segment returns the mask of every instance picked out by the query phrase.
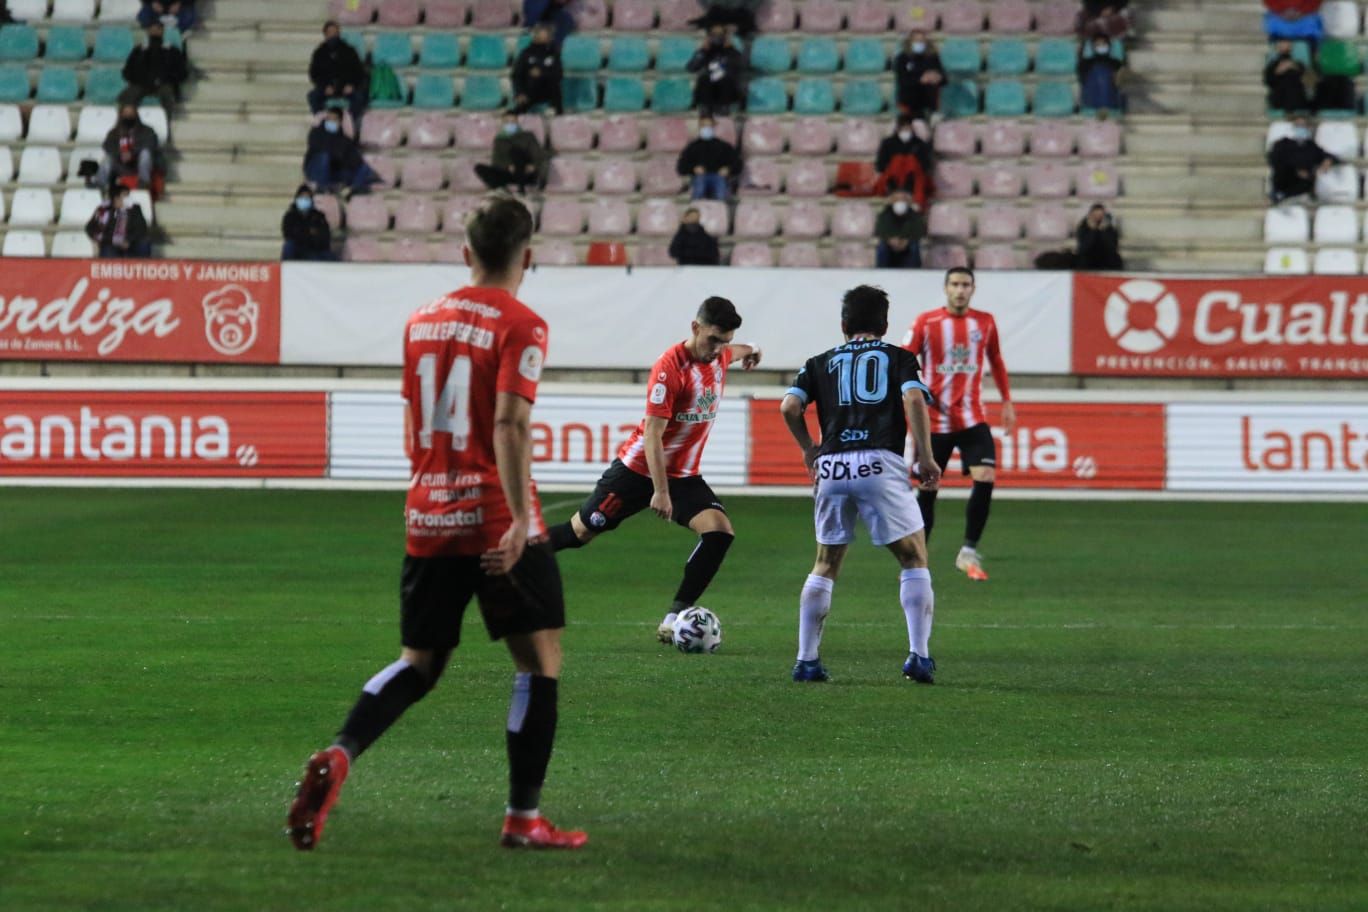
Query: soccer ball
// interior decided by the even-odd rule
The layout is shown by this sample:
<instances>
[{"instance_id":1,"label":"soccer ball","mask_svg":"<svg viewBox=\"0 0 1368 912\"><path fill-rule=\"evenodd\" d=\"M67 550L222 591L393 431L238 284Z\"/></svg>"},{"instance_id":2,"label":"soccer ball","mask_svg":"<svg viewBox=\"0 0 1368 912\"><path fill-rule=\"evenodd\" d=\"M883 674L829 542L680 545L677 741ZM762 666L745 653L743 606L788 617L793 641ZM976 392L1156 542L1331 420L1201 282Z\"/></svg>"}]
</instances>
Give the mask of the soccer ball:
<instances>
[{"instance_id":1,"label":"soccer ball","mask_svg":"<svg viewBox=\"0 0 1368 912\"><path fill-rule=\"evenodd\" d=\"M722 632L720 621L716 615L706 608L694 606L679 614L673 626L673 643L683 653L715 653L721 644Z\"/></svg>"}]
</instances>

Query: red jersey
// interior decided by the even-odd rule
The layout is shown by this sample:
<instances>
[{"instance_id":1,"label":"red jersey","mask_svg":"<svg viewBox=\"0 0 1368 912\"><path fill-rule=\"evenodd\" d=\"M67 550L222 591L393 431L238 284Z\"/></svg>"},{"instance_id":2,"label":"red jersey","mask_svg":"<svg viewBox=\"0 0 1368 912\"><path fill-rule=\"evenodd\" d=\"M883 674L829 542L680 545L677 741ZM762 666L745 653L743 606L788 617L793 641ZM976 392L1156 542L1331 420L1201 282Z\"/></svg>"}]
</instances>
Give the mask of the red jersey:
<instances>
[{"instance_id":1,"label":"red jersey","mask_svg":"<svg viewBox=\"0 0 1368 912\"><path fill-rule=\"evenodd\" d=\"M646 416L670 419L662 438L667 475L674 478L698 475L703 451L722 396L727 369L732 359L731 349L726 346L712 363L696 362L689 353L685 343L681 342L666 351L654 364L647 397ZM629 469L647 476L651 474L645 458L644 419L618 452L618 457Z\"/></svg>"},{"instance_id":2,"label":"red jersey","mask_svg":"<svg viewBox=\"0 0 1368 912\"><path fill-rule=\"evenodd\" d=\"M493 444L496 394L507 391L534 402L549 339L545 321L505 290L467 287L441 298L413 313L405 327L403 392L410 421L411 478L406 501L407 551L414 557L476 555L496 547L512 520L498 473ZM546 533L534 485L530 493L529 539Z\"/></svg>"},{"instance_id":3,"label":"red jersey","mask_svg":"<svg viewBox=\"0 0 1368 912\"><path fill-rule=\"evenodd\" d=\"M1008 375L1000 351L998 334L993 317L986 312L970 309L962 316L955 316L946 307L918 315L903 341L903 347L918 355L932 397L931 414L933 433L950 433L988 421L982 400L983 363L986 354L991 366L994 381L1004 401L1010 399Z\"/></svg>"}]
</instances>

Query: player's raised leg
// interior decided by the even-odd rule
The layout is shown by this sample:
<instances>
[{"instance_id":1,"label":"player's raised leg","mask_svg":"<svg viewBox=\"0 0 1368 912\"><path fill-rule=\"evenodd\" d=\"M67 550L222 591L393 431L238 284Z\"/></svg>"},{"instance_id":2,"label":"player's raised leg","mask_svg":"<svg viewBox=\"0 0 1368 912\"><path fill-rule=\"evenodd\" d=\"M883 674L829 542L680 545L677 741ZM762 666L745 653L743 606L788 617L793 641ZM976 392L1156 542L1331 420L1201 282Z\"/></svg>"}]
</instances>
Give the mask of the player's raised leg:
<instances>
[{"instance_id":1,"label":"player's raised leg","mask_svg":"<svg viewBox=\"0 0 1368 912\"><path fill-rule=\"evenodd\" d=\"M806 579L800 595L798 650L791 677L797 682L825 682L831 679L820 658L820 649L825 622L830 610L835 581L839 575L847 546L843 544L827 545L819 543L813 569Z\"/></svg>"},{"instance_id":2,"label":"player's raised leg","mask_svg":"<svg viewBox=\"0 0 1368 912\"><path fill-rule=\"evenodd\" d=\"M930 655L929 646L934 610L934 596L927 561L925 538L920 530L887 545L901 566L899 595L907 626L909 643L909 655L903 667L904 676L919 683L934 684L935 663Z\"/></svg>"}]
</instances>

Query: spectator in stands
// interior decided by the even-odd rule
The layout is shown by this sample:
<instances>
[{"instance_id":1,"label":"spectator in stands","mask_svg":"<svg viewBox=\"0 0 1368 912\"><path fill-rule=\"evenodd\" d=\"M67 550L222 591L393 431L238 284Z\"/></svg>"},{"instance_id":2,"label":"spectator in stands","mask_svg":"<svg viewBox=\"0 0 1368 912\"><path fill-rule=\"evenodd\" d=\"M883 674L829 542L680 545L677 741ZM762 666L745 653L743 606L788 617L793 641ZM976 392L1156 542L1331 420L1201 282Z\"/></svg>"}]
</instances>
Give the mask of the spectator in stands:
<instances>
[{"instance_id":1,"label":"spectator in stands","mask_svg":"<svg viewBox=\"0 0 1368 912\"><path fill-rule=\"evenodd\" d=\"M1317 174L1324 173L1339 162L1338 158L1326 151L1314 141L1308 121L1304 116L1294 117L1292 135L1276 142L1269 151L1268 160L1271 168L1272 202L1279 203L1289 198L1313 193Z\"/></svg>"},{"instance_id":2,"label":"spectator in stands","mask_svg":"<svg viewBox=\"0 0 1368 912\"><path fill-rule=\"evenodd\" d=\"M324 41L313 51L308 74L314 88L307 94L311 113L316 113L334 101L345 102L354 119L359 119L365 108L368 97L368 81L365 68L356 50L341 38L337 21L328 20L323 27Z\"/></svg>"},{"instance_id":3,"label":"spectator in stands","mask_svg":"<svg viewBox=\"0 0 1368 912\"><path fill-rule=\"evenodd\" d=\"M710 235L702 224L699 209L690 206L683 214L680 225L669 246L669 255L681 266L689 265L716 266L720 264L720 254L717 240Z\"/></svg>"},{"instance_id":4,"label":"spectator in stands","mask_svg":"<svg viewBox=\"0 0 1368 912\"><path fill-rule=\"evenodd\" d=\"M99 258L145 258L151 256L150 234L148 224L140 206L130 202L130 190L126 185L116 183L111 187L108 199L98 207L86 225L86 233L97 245Z\"/></svg>"},{"instance_id":5,"label":"spectator in stands","mask_svg":"<svg viewBox=\"0 0 1368 912\"><path fill-rule=\"evenodd\" d=\"M1079 38L1086 41L1098 36L1120 39L1130 33L1130 15L1125 10L1127 0L1087 0L1076 17L1075 30Z\"/></svg>"},{"instance_id":6,"label":"spectator in stands","mask_svg":"<svg viewBox=\"0 0 1368 912\"><path fill-rule=\"evenodd\" d=\"M1310 104L1306 89L1306 67L1292 56L1292 44L1289 40L1277 41L1274 55L1266 66L1264 73L1264 82L1268 89L1267 104L1268 108L1294 112L1309 110Z\"/></svg>"},{"instance_id":7,"label":"spectator in stands","mask_svg":"<svg viewBox=\"0 0 1368 912\"><path fill-rule=\"evenodd\" d=\"M875 167L879 175L875 190L881 196L893 189L905 189L911 194L918 206L924 208L929 198L928 176L932 168L932 150L930 144L915 134L912 117L902 113L897 120L895 131L881 141L876 158Z\"/></svg>"},{"instance_id":8,"label":"spectator in stands","mask_svg":"<svg viewBox=\"0 0 1368 912\"><path fill-rule=\"evenodd\" d=\"M193 0L143 0L137 19L140 25L146 27L155 21L164 21L168 18L173 19L180 31L187 32L196 26L196 15Z\"/></svg>"},{"instance_id":9,"label":"spectator in stands","mask_svg":"<svg viewBox=\"0 0 1368 912\"><path fill-rule=\"evenodd\" d=\"M712 25L704 41L688 62L687 71L699 74L695 83L692 102L701 114L728 113L732 106L739 104L743 97L741 81L744 65L742 55L731 43L726 26Z\"/></svg>"},{"instance_id":10,"label":"spectator in stands","mask_svg":"<svg viewBox=\"0 0 1368 912\"><path fill-rule=\"evenodd\" d=\"M1082 43L1080 47L1077 71L1080 84L1080 101L1083 108L1096 110L1109 109L1124 110L1124 98L1118 84L1118 76L1124 65L1112 52L1112 41L1106 37L1098 36Z\"/></svg>"},{"instance_id":11,"label":"spectator in stands","mask_svg":"<svg viewBox=\"0 0 1368 912\"><path fill-rule=\"evenodd\" d=\"M164 25L155 19L146 29L146 44L131 51L121 72L127 86L118 98L121 104L137 105L145 96L157 96L168 113L181 97L181 87L189 73L184 53L178 48L166 46L164 42Z\"/></svg>"},{"instance_id":12,"label":"spectator in stands","mask_svg":"<svg viewBox=\"0 0 1368 912\"><path fill-rule=\"evenodd\" d=\"M1354 77L1340 72L1323 72L1323 55L1318 55L1316 59L1316 72L1315 95L1311 105L1319 112L1338 111L1353 113L1357 111L1357 97Z\"/></svg>"},{"instance_id":13,"label":"spectator in stands","mask_svg":"<svg viewBox=\"0 0 1368 912\"><path fill-rule=\"evenodd\" d=\"M553 45L558 50L567 35L574 31L576 23L570 10L571 0L523 0L522 23L529 28L546 23L553 28Z\"/></svg>"},{"instance_id":14,"label":"spectator in stands","mask_svg":"<svg viewBox=\"0 0 1368 912\"><path fill-rule=\"evenodd\" d=\"M7 24L20 23L21 21L14 18L7 8L7 0L0 0L0 25Z\"/></svg>"},{"instance_id":15,"label":"spectator in stands","mask_svg":"<svg viewBox=\"0 0 1368 912\"><path fill-rule=\"evenodd\" d=\"M549 104L557 114L563 113L562 89L563 70L558 45L553 43L551 27L539 24L533 30L531 43L519 54L513 66L512 81L514 96L514 111L520 114L539 104Z\"/></svg>"},{"instance_id":16,"label":"spectator in stands","mask_svg":"<svg viewBox=\"0 0 1368 912\"><path fill-rule=\"evenodd\" d=\"M710 116L700 116L698 136L683 149L677 163L677 173L690 179L691 199L728 199L730 177L740 171L740 159L735 147L716 136L715 120Z\"/></svg>"},{"instance_id":17,"label":"spectator in stands","mask_svg":"<svg viewBox=\"0 0 1368 912\"><path fill-rule=\"evenodd\" d=\"M476 164L475 170L480 179L492 190L516 185L519 192L525 193L529 187L541 187L544 183L549 164L549 157L534 135L520 126L516 113L510 110L504 114L500 132L494 140L491 164Z\"/></svg>"},{"instance_id":18,"label":"spectator in stands","mask_svg":"<svg viewBox=\"0 0 1368 912\"><path fill-rule=\"evenodd\" d=\"M159 147L159 140L154 130L140 121L137 106L125 103L119 107L119 120L106 136L102 148L104 154L96 179L98 187L107 187L112 181L127 182L135 178L138 188L151 188Z\"/></svg>"},{"instance_id":19,"label":"spectator in stands","mask_svg":"<svg viewBox=\"0 0 1368 912\"><path fill-rule=\"evenodd\" d=\"M1104 205L1097 203L1092 206L1086 216L1080 222L1076 231L1076 268L1088 271L1117 271L1124 268L1123 261L1119 253L1119 237L1111 216Z\"/></svg>"},{"instance_id":20,"label":"spectator in stands","mask_svg":"<svg viewBox=\"0 0 1368 912\"><path fill-rule=\"evenodd\" d=\"M876 268L921 268L920 240L926 235L926 224L918 208L912 202L910 195L905 190L895 190L891 195L888 203L876 219L875 234L879 241L876 254Z\"/></svg>"},{"instance_id":21,"label":"spectator in stands","mask_svg":"<svg viewBox=\"0 0 1368 912\"><path fill-rule=\"evenodd\" d=\"M711 29L713 25L731 26L744 40L756 32L756 14L766 0L699 0L706 8L705 14L695 19L689 20L689 24L701 29Z\"/></svg>"},{"instance_id":22,"label":"spectator in stands","mask_svg":"<svg viewBox=\"0 0 1368 912\"><path fill-rule=\"evenodd\" d=\"M900 111L914 118L926 119L937 110L940 90L945 81L945 74L938 53L923 31L917 30L910 33L904 41L902 51L895 57L894 66L897 82L897 103Z\"/></svg>"},{"instance_id":23,"label":"spectator in stands","mask_svg":"<svg viewBox=\"0 0 1368 912\"><path fill-rule=\"evenodd\" d=\"M297 190L292 204L286 211L281 224L283 242L281 260L334 261L338 258L332 249L330 227L324 214L315 208L313 191L308 184L301 184Z\"/></svg>"},{"instance_id":24,"label":"spectator in stands","mask_svg":"<svg viewBox=\"0 0 1368 912\"><path fill-rule=\"evenodd\" d=\"M365 161L357 142L343 131L343 110L332 108L326 111L322 122L310 130L304 165L304 176L321 192L333 192L339 185L347 188L352 193L363 193L381 179Z\"/></svg>"}]
</instances>

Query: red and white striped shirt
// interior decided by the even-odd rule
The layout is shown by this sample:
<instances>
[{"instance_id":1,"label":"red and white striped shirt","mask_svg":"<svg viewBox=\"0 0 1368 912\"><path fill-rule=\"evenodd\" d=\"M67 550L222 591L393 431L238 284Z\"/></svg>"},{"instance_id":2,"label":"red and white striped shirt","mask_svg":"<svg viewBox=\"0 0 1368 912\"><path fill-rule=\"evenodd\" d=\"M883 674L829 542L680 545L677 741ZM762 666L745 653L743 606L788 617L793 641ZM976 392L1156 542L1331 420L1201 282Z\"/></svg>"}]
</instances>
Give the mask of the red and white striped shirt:
<instances>
[{"instance_id":1,"label":"red and white striped shirt","mask_svg":"<svg viewBox=\"0 0 1368 912\"><path fill-rule=\"evenodd\" d=\"M991 366L994 381L1004 401L1010 400L1009 382L999 345L999 337L993 317L986 312L970 309L962 316L956 316L945 307L918 316L903 341L903 347L918 355L932 398L931 413L933 434L954 432L988 421L982 400L983 363L986 354Z\"/></svg>"},{"instance_id":2,"label":"red and white striped shirt","mask_svg":"<svg viewBox=\"0 0 1368 912\"><path fill-rule=\"evenodd\" d=\"M667 475L674 478L698 475L703 451L722 396L727 369L732 359L731 348L724 347L717 359L710 363L701 363L692 358L682 341L668 350L654 363L647 398L646 416L670 419L662 436ZM618 458L630 469L647 477L650 473L645 454L645 423L644 419L619 451Z\"/></svg>"}]
</instances>

